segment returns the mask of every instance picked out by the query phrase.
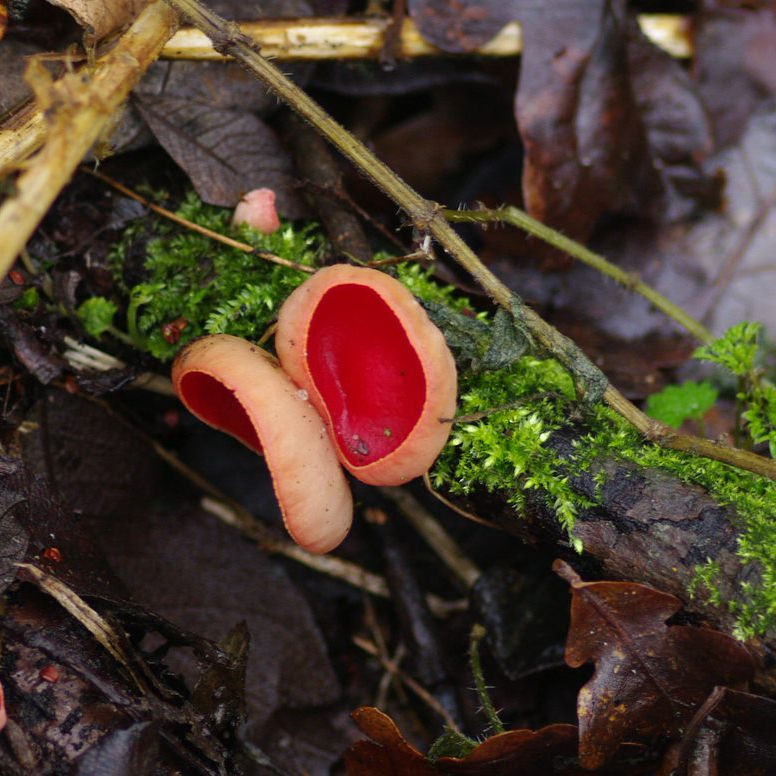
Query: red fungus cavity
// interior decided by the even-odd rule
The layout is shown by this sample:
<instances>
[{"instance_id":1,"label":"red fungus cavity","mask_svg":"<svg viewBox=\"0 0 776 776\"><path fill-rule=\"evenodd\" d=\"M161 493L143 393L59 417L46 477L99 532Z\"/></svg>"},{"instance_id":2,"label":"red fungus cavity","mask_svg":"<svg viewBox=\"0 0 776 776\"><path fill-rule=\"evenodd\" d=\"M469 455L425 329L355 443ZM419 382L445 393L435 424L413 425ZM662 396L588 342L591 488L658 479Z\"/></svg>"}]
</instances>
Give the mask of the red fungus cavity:
<instances>
[{"instance_id":1,"label":"red fungus cavity","mask_svg":"<svg viewBox=\"0 0 776 776\"><path fill-rule=\"evenodd\" d=\"M319 553L327 552L337 546L346 536L352 520L352 497L320 416L269 354L245 340L228 335L213 335L193 341L178 356L173 364L172 379L176 393L189 410L203 421L234 436L253 450L263 452L272 477L273 485L288 532L296 542L309 551Z\"/></svg>"},{"instance_id":2,"label":"red fungus cavity","mask_svg":"<svg viewBox=\"0 0 776 776\"><path fill-rule=\"evenodd\" d=\"M421 362L397 316L380 296L368 286L349 283L330 288L323 293L310 320L307 341L308 369L332 420L332 428L343 455L353 467L367 465L391 453L403 443L416 424L422 412L426 394L426 383Z\"/></svg>"},{"instance_id":3,"label":"red fungus cavity","mask_svg":"<svg viewBox=\"0 0 776 776\"><path fill-rule=\"evenodd\" d=\"M342 464L362 481L372 484L400 484L427 471L449 436L451 418L455 410L457 379L454 362L443 337L408 290L392 277L377 271L342 264L321 270L292 293L280 310L275 341L281 363L292 379L309 393L311 401L323 416Z\"/></svg>"},{"instance_id":4,"label":"red fungus cavity","mask_svg":"<svg viewBox=\"0 0 776 776\"><path fill-rule=\"evenodd\" d=\"M234 391L229 389L216 378L204 372L191 370L182 375L178 385L179 394L190 411L210 426L230 434L251 449L258 453L263 452L255 429L245 409L236 397Z\"/></svg>"}]
</instances>

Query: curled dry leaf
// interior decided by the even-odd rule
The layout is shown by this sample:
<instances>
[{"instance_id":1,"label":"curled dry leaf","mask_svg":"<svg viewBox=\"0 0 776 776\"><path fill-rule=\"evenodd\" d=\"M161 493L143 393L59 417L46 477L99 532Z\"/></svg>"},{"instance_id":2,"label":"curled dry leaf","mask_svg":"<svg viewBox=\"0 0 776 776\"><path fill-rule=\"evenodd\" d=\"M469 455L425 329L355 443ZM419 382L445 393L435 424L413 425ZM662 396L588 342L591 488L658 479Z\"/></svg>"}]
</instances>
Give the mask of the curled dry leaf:
<instances>
[{"instance_id":1,"label":"curled dry leaf","mask_svg":"<svg viewBox=\"0 0 776 776\"><path fill-rule=\"evenodd\" d=\"M644 585L627 582L583 582L570 566L562 561L555 561L554 570L570 584L572 592L571 621L566 647L566 663L575 669L591 659L596 663L593 678L579 692L577 704L580 732L579 757L581 766L591 769L599 768L613 756L621 742L627 738L675 737L716 685L733 685L747 680L754 673L754 659L743 645L725 634L705 628L666 625L666 620L682 608L679 599Z\"/></svg>"},{"instance_id":2,"label":"curled dry leaf","mask_svg":"<svg viewBox=\"0 0 776 776\"><path fill-rule=\"evenodd\" d=\"M145 0L110 0L110 2L93 2L89 0L50 0L51 3L62 8L71 14L82 27L97 40L101 39L125 25L135 17L146 4Z\"/></svg>"}]
</instances>

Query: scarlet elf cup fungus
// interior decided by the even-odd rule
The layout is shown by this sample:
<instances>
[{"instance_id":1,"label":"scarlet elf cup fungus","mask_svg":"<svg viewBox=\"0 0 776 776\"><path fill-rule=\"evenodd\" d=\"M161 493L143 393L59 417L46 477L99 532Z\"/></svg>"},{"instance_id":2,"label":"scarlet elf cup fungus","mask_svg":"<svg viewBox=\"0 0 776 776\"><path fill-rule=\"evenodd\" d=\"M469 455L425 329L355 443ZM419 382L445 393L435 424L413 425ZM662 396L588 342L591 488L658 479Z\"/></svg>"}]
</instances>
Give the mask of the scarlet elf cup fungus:
<instances>
[{"instance_id":1,"label":"scarlet elf cup fungus","mask_svg":"<svg viewBox=\"0 0 776 776\"><path fill-rule=\"evenodd\" d=\"M352 496L320 416L269 354L246 340L229 335L220 334L203 337L190 343L175 360L172 372L173 385L177 395L191 412L206 423L233 436L253 450L264 455L273 480L273 485L289 534L299 545L312 552L325 553L336 547L346 536L352 521Z\"/></svg>"},{"instance_id":2,"label":"scarlet elf cup fungus","mask_svg":"<svg viewBox=\"0 0 776 776\"><path fill-rule=\"evenodd\" d=\"M280 222L275 205L276 197L275 192L268 188L259 188L246 193L236 207L232 219L233 225L245 223L265 234L270 234L280 227Z\"/></svg>"},{"instance_id":3,"label":"scarlet elf cup fungus","mask_svg":"<svg viewBox=\"0 0 776 776\"><path fill-rule=\"evenodd\" d=\"M398 485L423 474L430 467L448 438L456 405L457 377L454 360L439 329L434 325L409 291L395 279L376 270L341 264L320 270L288 296L279 313L275 344L281 364L292 380L308 392L310 400L322 415L341 463L358 479L373 485Z\"/></svg>"}]
</instances>

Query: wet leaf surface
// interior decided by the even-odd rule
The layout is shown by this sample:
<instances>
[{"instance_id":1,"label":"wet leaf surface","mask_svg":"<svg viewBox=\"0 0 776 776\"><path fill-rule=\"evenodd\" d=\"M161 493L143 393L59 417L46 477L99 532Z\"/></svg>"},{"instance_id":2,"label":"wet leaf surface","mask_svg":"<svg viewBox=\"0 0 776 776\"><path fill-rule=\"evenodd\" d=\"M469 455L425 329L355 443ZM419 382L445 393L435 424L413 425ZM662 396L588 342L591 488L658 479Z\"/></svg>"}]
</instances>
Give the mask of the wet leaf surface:
<instances>
[{"instance_id":1,"label":"wet leaf surface","mask_svg":"<svg viewBox=\"0 0 776 776\"><path fill-rule=\"evenodd\" d=\"M290 218L299 217L306 212L294 188L290 160L273 131L258 117L248 112L217 109L206 103L175 97L153 97L146 95L136 100L138 109L161 144L189 176L197 192L205 202L233 208L247 191L264 187L276 191L278 212Z\"/></svg>"},{"instance_id":2,"label":"wet leaf surface","mask_svg":"<svg viewBox=\"0 0 776 776\"><path fill-rule=\"evenodd\" d=\"M710 127L694 86L679 65L645 39L622 4L568 0L549 6L526 1L466 3L462 11L460 4L441 0L412 0L408 8L424 35L448 51L471 51L508 21L518 19L524 36L515 112L525 152L522 186L526 209L535 217L582 241L587 239L599 218L610 212L659 215L670 220L692 213L700 197L714 198L714 185L706 180L696 163L711 151Z\"/></svg>"},{"instance_id":3,"label":"wet leaf surface","mask_svg":"<svg viewBox=\"0 0 776 776\"><path fill-rule=\"evenodd\" d=\"M776 743L773 738L773 731L776 724L776 703L771 699L725 688L722 692L721 700L711 711L694 734L686 764L686 776L701 776L708 773L716 773L728 776L763 776L776 771Z\"/></svg>"},{"instance_id":4,"label":"wet leaf surface","mask_svg":"<svg viewBox=\"0 0 776 776\"><path fill-rule=\"evenodd\" d=\"M580 690L577 704L580 729L579 759L582 767L594 769L604 765L614 754L622 741L636 737L676 736L717 684L735 685L751 677L755 664L750 654L741 643L718 631L686 626L667 626L666 621L680 609L679 599L644 585L622 582L583 582L568 564L557 560L553 568L570 584L572 592L571 621L566 648L566 661L570 667L578 667L592 659L596 666L594 677Z\"/></svg>"},{"instance_id":5,"label":"wet leaf surface","mask_svg":"<svg viewBox=\"0 0 776 776\"><path fill-rule=\"evenodd\" d=\"M34 414L40 429L25 437L25 454L40 472L46 471L87 518L108 560L136 600L188 630L219 641L243 619L251 636L247 694L252 735L258 736L264 723L278 708L314 706L334 702L340 693L323 641L306 602L281 567L253 545L187 501L172 504L164 494L178 491L180 483L162 466L148 442L120 418L93 401L55 391L37 406ZM207 432L200 440L204 455L214 455ZM263 462L245 451L251 469L259 470ZM183 659L178 668L191 674L192 661ZM63 558L70 554L63 546Z\"/></svg>"}]
</instances>

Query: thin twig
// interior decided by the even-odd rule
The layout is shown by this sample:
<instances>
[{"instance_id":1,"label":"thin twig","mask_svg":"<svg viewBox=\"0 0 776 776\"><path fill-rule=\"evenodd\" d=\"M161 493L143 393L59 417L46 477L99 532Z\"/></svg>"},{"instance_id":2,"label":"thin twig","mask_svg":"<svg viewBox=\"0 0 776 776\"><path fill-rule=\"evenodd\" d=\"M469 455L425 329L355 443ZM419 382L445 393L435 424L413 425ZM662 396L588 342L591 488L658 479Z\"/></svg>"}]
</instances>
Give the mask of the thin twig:
<instances>
[{"instance_id":1,"label":"thin twig","mask_svg":"<svg viewBox=\"0 0 776 776\"><path fill-rule=\"evenodd\" d=\"M710 331L701 323L690 316L681 308L644 282L635 274L626 271L577 242L528 215L525 211L513 206L506 206L492 209L458 210L448 209L444 211L445 217L452 222L471 222L478 223L499 222L508 223L539 239L604 274L626 288L639 294L703 343L710 343L714 338Z\"/></svg>"},{"instance_id":2,"label":"thin twig","mask_svg":"<svg viewBox=\"0 0 776 776\"><path fill-rule=\"evenodd\" d=\"M123 369L127 366L124 362L113 356L89 345L77 341L70 337L66 336L63 341L67 347L63 355L69 364L75 369L88 369L96 371L107 371L113 369ZM130 382L128 387L142 389L168 396L175 396L171 381L168 377L150 372L143 372Z\"/></svg>"},{"instance_id":3,"label":"thin twig","mask_svg":"<svg viewBox=\"0 0 776 776\"><path fill-rule=\"evenodd\" d=\"M776 462L742 450L726 447L710 440L675 433L671 428L651 419L626 399L584 355L575 343L555 329L523 302L486 267L446 220L441 206L422 197L373 154L365 145L343 128L275 66L264 58L251 40L242 35L237 24L226 21L195 0L166 0L210 38L218 51L235 57L330 141L385 193L405 211L418 231L433 236L453 259L464 268L498 305L510 312L536 348L554 357L571 372L581 397L587 401L602 399L650 440L664 447L705 456L776 480Z\"/></svg>"},{"instance_id":4,"label":"thin twig","mask_svg":"<svg viewBox=\"0 0 776 776\"><path fill-rule=\"evenodd\" d=\"M281 538L258 520L240 503L228 497L198 472L185 464L174 454L156 441L151 441L156 454L205 494L201 503L202 507L224 523L234 528L268 552L281 555L381 598L390 598L388 586L384 577L369 571L354 563L332 555L313 555L292 542ZM430 593L426 601L436 617L445 617L462 607L459 601L448 601Z\"/></svg>"},{"instance_id":5,"label":"thin twig","mask_svg":"<svg viewBox=\"0 0 776 776\"><path fill-rule=\"evenodd\" d=\"M156 204L107 175L98 171L81 166L82 171L91 175L106 183L120 192L147 207L154 212L180 225L228 246L253 255L270 262L289 268L310 274L315 272L315 268L297 263L266 251L258 250L249 244L229 237L209 229L182 217L171 211Z\"/></svg>"},{"instance_id":6,"label":"thin twig","mask_svg":"<svg viewBox=\"0 0 776 776\"><path fill-rule=\"evenodd\" d=\"M485 681L479 653L479 645L486 634L485 628L480 624L476 624L471 628L469 646L469 657L476 690L483 711L489 723L491 730L496 734L504 732L504 727L492 702Z\"/></svg>"},{"instance_id":7,"label":"thin twig","mask_svg":"<svg viewBox=\"0 0 776 776\"><path fill-rule=\"evenodd\" d=\"M378 659L382 666L394 675L409 689L430 708L438 714L444 721L446 726L455 731L460 732L456 722L442 705L421 685L414 679L408 675L397 665L382 655L375 644L357 635L352 640L354 644L368 654Z\"/></svg>"},{"instance_id":8,"label":"thin twig","mask_svg":"<svg viewBox=\"0 0 776 776\"><path fill-rule=\"evenodd\" d=\"M381 487L380 492L394 503L402 514L438 556L463 584L468 591L480 577L481 571L427 509L410 493L406 489L397 487Z\"/></svg>"},{"instance_id":9,"label":"thin twig","mask_svg":"<svg viewBox=\"0 0 776 776\"><path fill-rule=\"evenodd\" d=\"M427 471L423 476L423 482L429 493L447 507L459 515L473 522L492 528L498 528L498 525L461 508L446 498L438 491L433 486Z\"/></svg>"}]
</instances>

